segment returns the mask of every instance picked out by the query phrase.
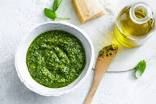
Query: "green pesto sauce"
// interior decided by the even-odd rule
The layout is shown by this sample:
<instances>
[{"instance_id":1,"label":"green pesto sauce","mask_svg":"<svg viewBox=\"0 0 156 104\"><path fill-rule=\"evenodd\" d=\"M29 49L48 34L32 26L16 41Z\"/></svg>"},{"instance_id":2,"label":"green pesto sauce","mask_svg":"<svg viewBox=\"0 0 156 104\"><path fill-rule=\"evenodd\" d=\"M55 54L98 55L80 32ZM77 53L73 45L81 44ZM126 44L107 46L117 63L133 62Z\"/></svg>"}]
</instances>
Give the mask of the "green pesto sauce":
<instances>
[{"instance_id":1,"label":"green pesto sauce","mask_svg":"<svg viewBox=\"0 0 156 104\"><path fill-rule=\"evenodd\" d=\"M81 73L84 67L86 62L86 58L84 49L81 43L77 38L73 36L69 33L63 31L57 30L53 30L55 31L50 31L43 33L36 38L31 44L28 49L26 59L26 63L31 76L32 76L33 79L42 85L43 85L50 88L58 88L66 86L73 82Z\"/></svg>"}]
</instances>

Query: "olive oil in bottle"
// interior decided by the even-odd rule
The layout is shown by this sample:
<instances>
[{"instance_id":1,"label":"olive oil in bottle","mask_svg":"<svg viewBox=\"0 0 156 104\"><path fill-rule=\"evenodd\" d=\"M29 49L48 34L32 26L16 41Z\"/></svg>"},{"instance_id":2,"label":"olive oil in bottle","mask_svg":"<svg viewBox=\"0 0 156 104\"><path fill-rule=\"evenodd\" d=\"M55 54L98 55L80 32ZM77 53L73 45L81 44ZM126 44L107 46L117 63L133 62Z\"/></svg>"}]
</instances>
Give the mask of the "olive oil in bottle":
<instances>
[{"instance_id":1,"label":"olive oil in bottle","mask_svg":"<svg viewBox=\"0 0 156 104\"><path fill-rule=\"evenodd\" d=\"M116 20L116 21L113 32L113 44L117 44L119 47L122 46L129 48L131 48L139 46L149 37L151 30L153 30L155 25L155 21L153 17L153 13L152 11L147 4L143 3L137 3L126 7L123 9L122 10Z\"/></svg>"}]
</instances>

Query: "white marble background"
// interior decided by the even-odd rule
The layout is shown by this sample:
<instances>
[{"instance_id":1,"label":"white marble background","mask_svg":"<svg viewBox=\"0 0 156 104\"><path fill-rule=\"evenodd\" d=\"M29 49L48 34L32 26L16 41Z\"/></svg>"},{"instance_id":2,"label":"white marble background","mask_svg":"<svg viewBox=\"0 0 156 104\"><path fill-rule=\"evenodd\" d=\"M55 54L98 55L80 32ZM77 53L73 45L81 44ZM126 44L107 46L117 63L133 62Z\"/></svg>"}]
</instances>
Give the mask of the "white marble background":
<instances>
[{"instance_id":1,"label":"white marble background","mask_svg":"<svg viewBox=\"0 0 156 104\"><path fill-rule=\"evenodd\" d=\"M51 5L52 0L0 0L0 104L82 104L85 97L89 88L92 79L93 71L90 75L84 84L72 92L68 94L58 97L44 97L36 94L28 90L20 81L17 76L14 65L14 55L17 47L22 38L35 26L41 23L49 20L43 16L42 12L43 8ZM148 61L148 67L144 75L138 80L134 79L133 72L124 73L118 74L113 74L107 73L102 81L96 94L93 101L93 104L156 104L156 57L154 57ZM139 1L137 0L100 0L103 2L106 9L108 13L104 19L104 21L108 21L113 22L114 17L122 7L133 2ZM68 22L72 23L81 27L81 28L85 28L85 25L81 26L78 21L75 21L77 18L74 11L68 15L73 8L70 4L71 0L64 0L58 12L60 13L63 12L63 16L72 18ZM103 44L96 41L97 37L91 34L92 41L96 50L96 51L100 48L99 44ZM139 0L142 1L148 2L155 11L156 12L156 0ZM103 24L106 27L111 27L111 25ZM109 39L109 36L100 37Z\"/></svg>"}]
</instances>

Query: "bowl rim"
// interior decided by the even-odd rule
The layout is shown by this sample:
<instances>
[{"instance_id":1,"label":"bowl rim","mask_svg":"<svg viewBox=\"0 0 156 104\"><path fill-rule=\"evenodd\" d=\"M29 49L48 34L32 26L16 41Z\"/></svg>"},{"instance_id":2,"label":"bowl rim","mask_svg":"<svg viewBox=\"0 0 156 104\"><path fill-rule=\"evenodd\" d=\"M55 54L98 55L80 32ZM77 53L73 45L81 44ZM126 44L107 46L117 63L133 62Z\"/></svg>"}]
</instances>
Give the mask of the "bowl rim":
<instances>
[{"instance_id":1,"label":"bowl rim","mask_svg":"<svg viewBox=\"0 0 156 104\"><path fill-rule=\"evenodd\" d=\"M21 41L16 51L15 55L15 59L14 64L15 62L15 68L18 76L21 82L30 90L40 95L45 96L58 96L68 93L72 91L82 84L85 80L90 72L94 64L95 59L94 61L95 56L94 49L93 45L90 39L84 31L78 27L74 25L69 23L59 22L43 22L45 23L41 23L36 26L29 32L27 34ZM23 45L24 42L28 37L31 33L33 31L39 27L42 26L46 25L47 24L54 24L65 25L70 28L73 28L80 32L83 36L88 42L90 46L91 51L90 53L90 57L91 57L89 62L88 62L89 64L86 70L86 72L83 77L82 75L80 79L75 85L71 86L71 88L66 89L63 91L57 94L57 93L46 94L42 93L39 91L34 90L34 88L33 88L23 80L19 71L19 70L23 70L21 69L19 69L18 66L17 62L18 52ZM58 89L56 88L49 88L52 89ZM44 87L47 87L45 86L41 85Z\"/></svg>"}]
</instances>

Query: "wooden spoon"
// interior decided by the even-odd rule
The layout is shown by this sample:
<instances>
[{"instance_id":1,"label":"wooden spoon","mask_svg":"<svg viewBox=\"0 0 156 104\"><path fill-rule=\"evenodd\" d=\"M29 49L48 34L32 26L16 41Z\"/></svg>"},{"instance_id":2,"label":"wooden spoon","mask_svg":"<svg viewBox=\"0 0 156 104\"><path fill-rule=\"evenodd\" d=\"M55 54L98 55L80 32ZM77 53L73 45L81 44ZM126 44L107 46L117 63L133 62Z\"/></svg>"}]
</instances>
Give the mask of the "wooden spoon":
<instances>
[{"instance_id":1,"label":"wooden spoon","mask_svg":"<svg viewBox=\"0 0 156 104\"><path fill-rule=\"evenodd\" d=\"M99 53L99 55L96 62L95 68L95 72L93 80L92 85L88 94L84 102L84 104L91 104L93 98L99 84L102 79L103 75L107 70L107 69L115 56L116 56L118 49L117 47L113 45L111 45L104 47Z\"/></svg>"}]
</instances>

